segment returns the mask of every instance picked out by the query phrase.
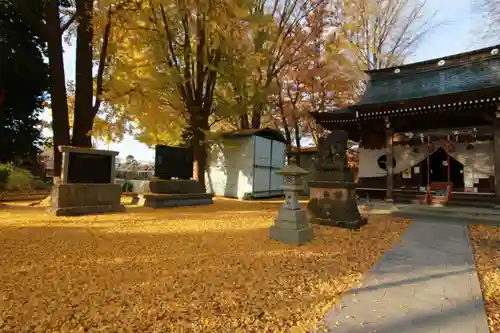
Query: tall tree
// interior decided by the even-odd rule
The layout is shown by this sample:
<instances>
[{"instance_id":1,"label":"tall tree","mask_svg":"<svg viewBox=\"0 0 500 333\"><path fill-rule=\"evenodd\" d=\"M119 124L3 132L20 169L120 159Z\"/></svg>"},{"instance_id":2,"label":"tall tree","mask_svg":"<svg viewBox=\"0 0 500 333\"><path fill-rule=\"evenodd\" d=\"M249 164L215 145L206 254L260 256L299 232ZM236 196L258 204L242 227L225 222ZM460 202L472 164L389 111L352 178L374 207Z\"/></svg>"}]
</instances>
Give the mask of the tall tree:
<instances>
[{"instance_id":1,"label":"tall tree","mask_svg":"<svg viewBox=\"0 0 500 333\"><path fill-rule=\"evenodd\" d=\"M94 118L93 101L93 26L92 22L94 9L93 6L93 0L76 0L75 9L76 21L78 21L76 39L76 55L75 78L75 104L73 130L71 143L75 146L87 147L91 147L91 132Z\"/></svg>"},{"instance_id":2,"label":"tall tree","mask_svg":"<svg viewBox=\"0 0 500 333\"><path fill-rule=\"evenodd\" d=\"M105 1L81 0L43 0L39 1L21 0L16 0L14 4L16 8L30 24L35 27L38 35L47 42L50 76L50 102L52 114L52 123L54 154L54 176L59 178L61 170L61 156L58 146L71 144L75 146L91 147L91 136L93 124L102 102L103 78L108 57L107 48L111 30L112 14L122 6L120 2L111 4ZM74 122L70 138L70 115L68 107L68 94L66 90L66 84L63 59L63 34L71 28L76 28L77 49L76 56L76 74ZM94 46L95 41L93 23L96 8L100 9L99 13L104 12L105 24L98 27L98 52ZM94 62L97 62L97 77L93 77Z\"/></svg>"},{"instance_id":3,"label":"tall tree","mask_svg":"<svg viewBox=\"0 0 500 333\"><path fill-rule=\"evenodd\" d=\"M216 112L214 105L216 83L227 64L233 62L238 45L247 39L244 2L219 0L203 0L199 1L181 0L153 0L151 1L135 1L120 17L119 26L128 33L117 46L117 60L113 74L108 83L108 87L113 87L114 94L123 95L128 92L127 96L121 99L111 94L107 98L127 107L127 113L136 117L135 122L139 127L152 128L155 122L162 122L163 129L171 123L179 139L181 134L190 141L194 156L193 176L204 185L206 161L206 140L211 118ZM153 139L159 139L156 134Z\"/></svg>"},{"instance_id":4,"label":"tall tree","mask_svg":"<svg viewBox=\"0 0 500 333\"><path fill-rule=\"evenodd\" d=\"M500 4L498 0L476 0L475 4L476 4L483 16L485 20L481 25L481 29L480 33L484 35L484 37L491 39L493 42L498 43L500 39L500 30L499 26L500 18Z\"/></svg>"},{"instance_id":5,"label":"tall tree","mask_svg":"<svg viewBox=\"0 0 500 333\"><path fill-rule=\"evenodd\" d=\"M334 22L329 8L325 5L320 5L311 12L304 24L303 29L309 32L308 37L300 51L299 57L305 60L287 65L275 79L279 88L271 97L274 102L262 120L269 121L276 127L282 130L290 143L297 148L300 148L302 139L309 136L316 142L319 133L310 114L311 111L333 110L356 100L357 88L362 78L361 74L349 56L349 45L339 34L329 33L333 27L338 26L340 22ZM300 159L295 162L300 163Z\"/></svg>"},{"instance_id":6,"label":"tall tree","mask_svg":"<svg viewBox=\"0 0 500 333\"><path fill-rule=\"evenodd\" d=\"M439 22L434 22L436 11L430 16L426 15L427 0L336 0L336 5L338 9L335 13L338 22L343 22L335 32L342 34L357 50L356 55L362 69L378 69L402 64L415 50L419 43L431 29L436 28Z\"/></svg>"},{"instance_id":7,"label":"tall tree","mask_svg":"<svg viewBox=\"0 0 500 333\"><path fill-rule=\"evenodd\" d=\"M13 7L12 2L3 0L0 4L0 91L2 96L0 100L0 162L17 162L24 159L35 160L41 140L40 135L40 121L39 117L48 87L48 69L43 59L43 53L46 49L44 41L37 37L33 29Z\"/></svg>"},{"instance_id":8,"label":"tall tree","mask_svg":"<svg viewBox=\"0 0 500 333\"><path fill-rule=\"evenodd\" d=\"M244 82L234 81L234 90L238 97L235 101L239 104L243 102L243 107L247 108L239 118L239 128L260 128L262 117L268 103L268 98L273 91L273 80L283 71L286 66L305 60L301 55L301 50L316 30L308 30L304 29L307 18L315 9L325 4L326 0L292 0L288 1L276 0L253 0L251 10L253 19L250 23L250 34L252 38L251 48L247 56L247 67L252 68L251 75L247 75Z\"/></svg>"},{"instance_id":9,"label":"tall tree","mask_svg":"<svg viewBox=\"0 0 500 333\"><path fill-rule=\"evenodd\" d=\"M63 57L62 34L71 24L74 20L74 14L70 14L69 18L60 15L60 9L64 10L72 5L69 1L50 0L36 1L19 0L14 3L15 7L31 25L35 27L37 33L47 44L50 78L50 97L52 113L53 144L54 150L54 176L59 177L61 170L62 157L57 148L61 145L66 145L70 143L68 114L65 77Z\"/></svg>"}]
</instances>

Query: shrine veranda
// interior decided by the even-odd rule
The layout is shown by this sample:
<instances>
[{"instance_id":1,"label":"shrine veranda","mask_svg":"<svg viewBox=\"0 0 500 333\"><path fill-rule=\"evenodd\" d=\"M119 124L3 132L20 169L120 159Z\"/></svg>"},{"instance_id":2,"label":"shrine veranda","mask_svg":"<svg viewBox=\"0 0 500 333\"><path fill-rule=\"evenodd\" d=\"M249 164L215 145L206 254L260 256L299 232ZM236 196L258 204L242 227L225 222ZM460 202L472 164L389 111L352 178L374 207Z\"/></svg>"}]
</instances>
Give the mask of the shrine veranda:
<instances>
[{"instance_id":1,"label":"shrine veranda","mask_svg":"<svg viewBox=\"0 0 500 333\"><path fill-rule=\"evenodd\" d=\"M359 168L357 193L359 197L383 198L387 200L431 203L431 198L446 197L449 203L476 206L500 206L500 45L451 56L407 65L366 72L369 78L365 92L359 102L345 109L314 113L315 121L328 130L346 130L351 140L359 142Z\"/></svg>"}]
</instances>

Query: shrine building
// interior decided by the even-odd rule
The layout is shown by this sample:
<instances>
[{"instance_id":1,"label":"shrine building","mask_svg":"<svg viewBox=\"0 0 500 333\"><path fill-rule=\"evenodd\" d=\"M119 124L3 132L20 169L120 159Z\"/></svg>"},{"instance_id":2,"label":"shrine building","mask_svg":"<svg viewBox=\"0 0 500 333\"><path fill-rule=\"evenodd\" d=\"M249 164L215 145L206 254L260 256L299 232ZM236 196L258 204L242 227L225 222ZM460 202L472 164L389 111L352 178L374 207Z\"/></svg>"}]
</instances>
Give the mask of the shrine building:
<instances>
[{"instance_id":1,"label":"shrine building","mask_svg":"<svg viewBox=\"0 0 500 333\"><path fill-rule=\"evenodd\" d=\"M330 131L345 130L351 140L359 142L359 166L357 194L361 199L366 196L404 203L446 203L450 205L465 205L481 207L500 206L500 45L464 53L406 65L366 72L369 77L364 94L357 103L345 109L313 113L316 122Z\"/></svg>"}]
</instances>

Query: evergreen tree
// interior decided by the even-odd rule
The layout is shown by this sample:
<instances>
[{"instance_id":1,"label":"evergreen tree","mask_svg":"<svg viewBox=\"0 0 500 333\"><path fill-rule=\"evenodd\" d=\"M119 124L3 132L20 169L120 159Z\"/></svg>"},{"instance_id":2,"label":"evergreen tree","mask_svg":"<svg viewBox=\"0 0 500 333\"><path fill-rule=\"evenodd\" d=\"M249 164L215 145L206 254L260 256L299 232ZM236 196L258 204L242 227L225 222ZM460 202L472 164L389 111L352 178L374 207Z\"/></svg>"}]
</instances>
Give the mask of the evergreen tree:
<instances>
[{"instance_id":1,"label":"evergreen tree","mask_svg":"<svg viewBox=\"0 0 500 333\"><path fill-rule=\"evenodd\" d=\"M48 69L44 59L45 43L35 34L33 30L13 8L11 1L0 0L0 89L3 98L0 104L0 162L19 162L23 160L33 160L38 152L41 142L40 122L39 118L47 95L48 81Z\"/></svg>"}]
</instances>

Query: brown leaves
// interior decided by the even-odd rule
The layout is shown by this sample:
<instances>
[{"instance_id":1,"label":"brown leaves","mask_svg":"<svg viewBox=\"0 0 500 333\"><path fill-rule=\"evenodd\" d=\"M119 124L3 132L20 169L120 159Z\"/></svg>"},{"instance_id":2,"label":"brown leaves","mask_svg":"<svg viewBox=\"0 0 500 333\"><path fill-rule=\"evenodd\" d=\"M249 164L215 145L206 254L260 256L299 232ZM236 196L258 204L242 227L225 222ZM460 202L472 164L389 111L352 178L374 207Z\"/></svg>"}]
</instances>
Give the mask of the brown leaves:
<instances>
[{"instance_id":1,"label":"brown leaves","mask_svg":"<svg viewBox=\"0 0 500 333\"><path fill-rule=\"evenodd\" d=\"M279 206L277 202L240 202L229 200L217 200L213 206L154 210L131 207L129 213L55 219L41 209L11 208L0 211L0 323L0 332L67 331L87 330L102 332L304 332L313 327L334 304L340 294L354 285L360 277L398 238L408 221L380 216L371 218L370 223L359 232L316 226L314 242L300 247L285 245L268 239L268 232Z\"/></svg>"},{"instance_id":2,"label":"brown leaves","mask_svg":"<svg viewBox=\"0 0 500 333\"><path fill-rule=\"evenodd\" d=\"M500 227L480 225L472 225L469 229L475 257L477 269L481 285L490 327L491 333L496 333L500 332Z\"/></svg>"}]
</instances>

